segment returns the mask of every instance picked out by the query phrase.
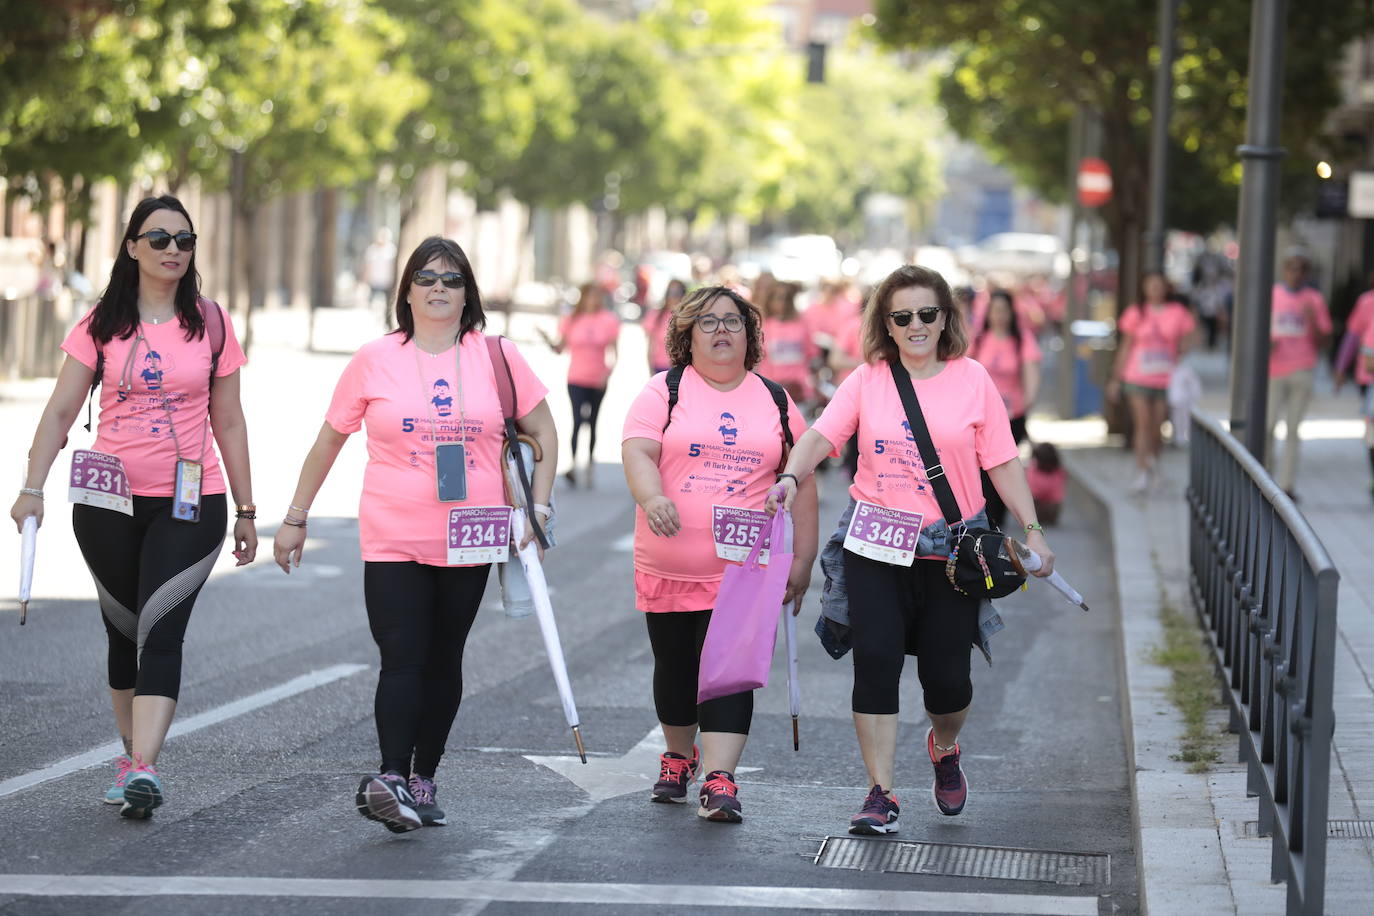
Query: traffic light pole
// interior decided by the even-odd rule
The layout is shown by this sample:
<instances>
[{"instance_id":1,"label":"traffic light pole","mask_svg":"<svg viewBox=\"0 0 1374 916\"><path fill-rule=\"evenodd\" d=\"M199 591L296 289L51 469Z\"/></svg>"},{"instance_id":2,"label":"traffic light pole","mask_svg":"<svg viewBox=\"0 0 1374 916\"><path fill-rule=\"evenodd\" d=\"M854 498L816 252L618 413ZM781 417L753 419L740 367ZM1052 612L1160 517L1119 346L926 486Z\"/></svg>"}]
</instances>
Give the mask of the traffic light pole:
<instances>
[{"instance_id":1,"label":"traffic light pole","mask_svg":"<svg viewBox=\"0 0 1374 916\"><path fill-rule=\"evenodd\" d=\"M1252 15L1249 74L1250 87L1246 143L1238 149L1244 164L1238 219L1240 255L1237 273L1236 313L1233 321L1230 431L1262 462L1267 446L1268 359L1281 159L1286 152L1279 146L1287 0L1255 0Z\"/></svg>"}]
</instances>

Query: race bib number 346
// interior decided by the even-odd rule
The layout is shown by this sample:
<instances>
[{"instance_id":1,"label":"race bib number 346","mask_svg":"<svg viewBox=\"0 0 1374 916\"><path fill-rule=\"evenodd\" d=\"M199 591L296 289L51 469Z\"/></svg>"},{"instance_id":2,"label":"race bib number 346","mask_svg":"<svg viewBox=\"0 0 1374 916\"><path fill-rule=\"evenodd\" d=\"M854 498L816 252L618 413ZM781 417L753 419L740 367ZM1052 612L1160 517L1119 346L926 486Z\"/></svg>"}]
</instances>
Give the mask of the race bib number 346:
<instances>
[{"instance_id":1,"label":"race bib number 346","mask_svg":"<svg viewBox=\"0 0 1374 916\"><path fill-rule=\"evenodd\" d=\"M132 516L132 492L120 457L90 450L77 450L73 453L69 483L69 502L113 510Z\"/></svg>"},{"instance_id":2,"label":"race bib number 346","mask_svg":"<svg viewBox=\"0 0 1374 916\"><path fill-rule=\"evenodd\" d=\"M855 509L844 543L844 548L858 555L894 565L911 566L914 561L923 515L884 507L860 500Z\"/></svg>"},{"instance_id":3,"label":"race bib number 346","mask_svg":"<svg viewBox=\"0 0 1374 916\"><path fill-rule=\"evenodd\" d=\"M447 561L449 565L469 565L506 562L510 554L511 508L507 506L490 507L468 507L454 508L449 511L447 531Z\"/></svg>"}]
</instances>

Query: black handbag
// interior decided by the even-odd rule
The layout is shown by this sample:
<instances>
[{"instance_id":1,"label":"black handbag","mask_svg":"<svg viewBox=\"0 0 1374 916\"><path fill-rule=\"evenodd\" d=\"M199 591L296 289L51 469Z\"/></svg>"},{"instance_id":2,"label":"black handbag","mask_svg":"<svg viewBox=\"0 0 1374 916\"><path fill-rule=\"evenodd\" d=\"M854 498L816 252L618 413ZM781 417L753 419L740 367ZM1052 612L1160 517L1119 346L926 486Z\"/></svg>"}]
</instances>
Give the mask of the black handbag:
<instances>
[{"instance_id":1,"label":"black handbag","mask_svg":"<svg viewBox=\"0 0 1374 916\"><path fill-rule=\"evenodd\" d=\"M946 564L946 575L952 586L962 594L981 599L1004 598L1025 584L1027 574L1007 542L1007 537L999 530L965 525L956 500L939 459L908 372L901 365L899 360L890 360L889 365L927 476L944 518L950 529L950 551Z\"/></svg>"}]
</instances>

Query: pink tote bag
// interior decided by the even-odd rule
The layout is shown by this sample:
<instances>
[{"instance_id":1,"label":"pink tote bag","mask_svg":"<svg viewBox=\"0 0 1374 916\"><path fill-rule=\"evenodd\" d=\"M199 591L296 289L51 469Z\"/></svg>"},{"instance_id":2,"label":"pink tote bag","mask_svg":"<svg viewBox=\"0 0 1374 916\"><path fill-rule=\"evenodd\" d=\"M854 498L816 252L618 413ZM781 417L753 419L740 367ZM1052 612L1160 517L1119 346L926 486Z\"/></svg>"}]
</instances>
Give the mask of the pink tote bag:
<instances>
[{"instance_id":1,"label":"pink tote bag","mask_svg":"<svg viewBox=\"0 0 1374 916\"><path fill-rule=\"evenodd\" d=\"M704 642L699 665L698 703L767 685L774 648L780 611L793 558L792 523L788 513L780 510L774 516L771 527L769 563L764 567L757 562L765 537L761 533L742 566L727 566Z\"/></svg>"}]
</instances>

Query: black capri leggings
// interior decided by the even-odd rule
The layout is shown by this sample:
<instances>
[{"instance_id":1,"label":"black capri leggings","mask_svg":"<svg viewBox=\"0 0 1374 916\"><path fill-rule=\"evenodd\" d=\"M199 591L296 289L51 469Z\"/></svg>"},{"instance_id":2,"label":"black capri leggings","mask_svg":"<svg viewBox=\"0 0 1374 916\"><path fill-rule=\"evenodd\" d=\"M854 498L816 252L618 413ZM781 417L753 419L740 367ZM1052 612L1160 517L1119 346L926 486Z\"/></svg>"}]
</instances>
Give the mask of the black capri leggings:
<instances>
[{"instance_id":1,"label":"black capri leggings","mask_svg":"<svg viewBox=\"0 0 1374 916\"><path fill-rule=\"evenodd\" d=\"M653 689L657 716L663 724L673 726L699 725L701 732L749 733L753 709L753 691L746 691L697 703L699 661L712 611L644 613L655 662L653 680Z\"/></svg>"},{"instance_id":2,"label":"black capri leggings","mask_svg":"<svg viewBox=\"0 0 1374 916\"><path fill-rule=\"evenodd\" d=\"M80 504L73 506L73 529L79 548L95 582L108 639L108 685L115 690L133 689L135 694L179 698L183 641L195 600L215 563L226 533L227 507L225 494L203 495L200 520L192 524L171 518L171 497L133 496L133 515Z\"/></svg>"},{"instance_id":3,"label":"black capri leggings","mask_svg":"<svg viewBox=\"0 0 1374 916\"><path fill-rule=\"evenodd\" d=\"M899 685L907 647L914 647L927 712L946 715L964 709L971 702L970 653L976 637L979 601L955 591L946 578L944 560L916 560L911 568L887 564L844 551L844 565L853 641L854 682L851 708L858 713L886 715L899 712Z\"/></svg>"},{"instance_id":4,"label":"black capri leggings","mask_svg":"<svg viewBox=\"0 0 1374 916\"><path fill-rule=\"evenodd\" d=\"M999 529L1003 528L1007 510L1000 496L993 485L989 476L985 470L981 470L980 474L988 518L992 525ZM1010 418L1010 422L1013 439L1018 445L1028 439L1026 420L1026 413L1019 416Z\"/></svg>"},{"instance_id":5,"label":"black capri leggings","mask_svg":"<svg viewBox=\"0 0 1374 916\"><path fill-rule=\"evenodd\" d=\"M594 458L597 432L597 421L602 401L606 392L606 388L594 388L571 384L566 385L571 403L574 424L571 436L571 455L575 460L580 430L584 424L589 425L589 456Z\"/></svg>"},{"instance_id":6,"label":"black capri leggings","mask_svg":"<svg viewBox=\"0 0 1374 916\"><path fill-rule=\"evenodd\" d=\"M375 697L375 716L383 770L433 778L461 702L463 656L466 640L478 610L491 566L441 567L411 562L366 561L364 565L364 595L371 632L381 652L381 669Z\"/></svg>"}]
</instances>

